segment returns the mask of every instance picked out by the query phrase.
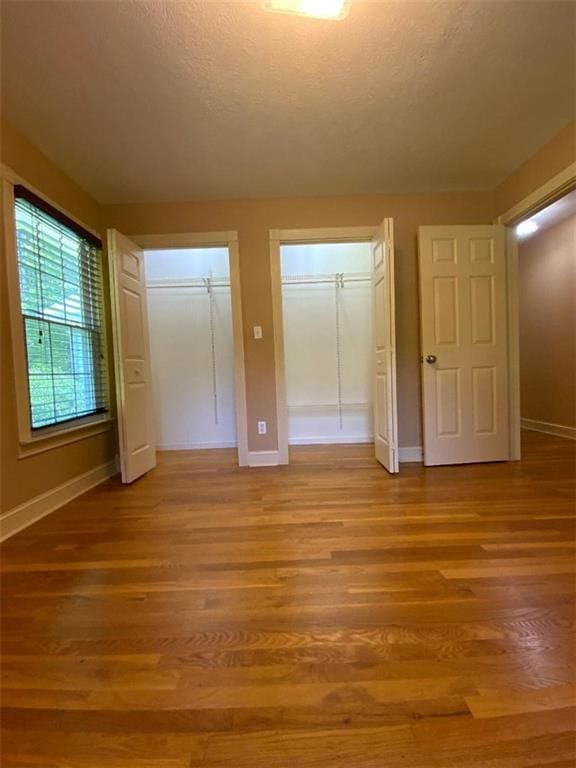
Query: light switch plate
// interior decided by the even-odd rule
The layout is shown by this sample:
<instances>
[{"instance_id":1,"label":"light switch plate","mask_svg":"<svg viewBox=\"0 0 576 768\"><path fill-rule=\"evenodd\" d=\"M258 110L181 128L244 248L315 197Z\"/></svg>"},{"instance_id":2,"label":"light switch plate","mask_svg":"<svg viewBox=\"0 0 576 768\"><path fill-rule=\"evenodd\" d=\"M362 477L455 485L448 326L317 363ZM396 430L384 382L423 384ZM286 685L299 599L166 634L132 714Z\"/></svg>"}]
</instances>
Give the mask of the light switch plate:
<instances>
[{"instance_id":1,"label":"light switch plate","mask_svg":"<svg viewBox=\"0 0 576 768\"><path fill-rule=\"evenodd\" d=\"M255 326L253 327L254 337L256 339L262 339L262 327L260 326Z\"/></svg>"}]
</instances>

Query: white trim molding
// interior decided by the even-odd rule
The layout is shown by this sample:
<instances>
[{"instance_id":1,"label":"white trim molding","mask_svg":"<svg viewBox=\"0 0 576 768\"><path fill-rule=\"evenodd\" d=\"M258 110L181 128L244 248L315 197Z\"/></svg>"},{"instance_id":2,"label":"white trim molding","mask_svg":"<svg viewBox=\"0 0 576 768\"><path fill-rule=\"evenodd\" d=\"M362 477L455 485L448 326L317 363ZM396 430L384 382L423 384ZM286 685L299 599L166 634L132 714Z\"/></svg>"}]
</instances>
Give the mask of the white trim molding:
<instances>
[{"instance_id":1,"label":"white trim molding","mask_svg":"<svg viewBox=\"0 0 576 768\"><path fill-rule=\"evenodd\" d=\"M516 236L513 227L521 220L535 213L576 188L576 162L574 162L525 197L496 219L495 223L504 225L507 229L506 238L507 262L507 308L509 359L509 398L510 460L521 460L520 433L521 428L531 429L523 423L527 420L520 418L520 378L519 345L518 290L518 252Z\"/></svg>"},{"instance_id":2,"label":"white trim molding","mask_svg":"<svg viewBox=\"0 0 576 768\"><path fill-rule=\"evenodd\" d=\"M281 273L280 248L279 230L270 230L269 237L272 300L275 381L277 435L279 463L284 464L289 464L288 443L288 423L287 400L285 377L285 362Z\"/></svg>"},{"instance_id":3,"label":"white trim molding","mask_svg":"<svg viewBox=\"0 0 576 768\"><path fill-rule=\"evenodd\" d=\"M274 354L276 391L276 410L279 464L289 464L288 445L288 409L286 391L282 294L281 273L280 246L285 243L354 242L368 242L372 240L379 226L336 227L303 229L269 229L269 244L272 298Z\"/></svg>"},{"instance_id":4,"label":"white trim molding","mask_svg":"<svg viewBox=\"0 0 576 768\"><path fill-rule=\"evenodd\" d=\"M564 438L576 440L576 427L574 427L549 423L542 421L521 417L521 425L522 429L539 432Z\"/></svg>"},{"instance_id":5,"label":"white trim molding","mask_svg":"<svg viewBox=\"0 0 576 768\"><path fill-rule=\"evenodd\" d=\"M508 383L509 461L521 461L521 450L520 393L520 360L519 319L518 270L518 247L514 228L506 227L505 232L506 251L507 309L508 369Z\"/></svg>"},{"instance_id":6,"label":"white trim molding","mask_svg":"<svg viewBox=\"0 0 576 768\"><path fill-rule=\"evenodd\" d=\"M576 161L550 179L544 184L524 198L499 217L499 222L506 226L512 226L521 219L534 213L563 196L576 187Z\"/></svg>"},{"instance_id":7,"label":"white trim molding","mask_svg":"<svg viewBox=\"0 0 576 768\"><path fill-rule=\"evenodd\" d=\"M237 242L238 238L237 231L233 230L225 231L203 232L134 235L129 235L129 238L144 250L163 249L196 248L217 247L227 247L232 242Z\"/></svg>"},{"instance_id":8,"label":"white trim molding","mask_svg":"<svg viewBox=\"0 0 576 768\"><path fill-rule=\"evenodd\" d=\"M156 451L175 451L198 450L225 449L230 449L237 448L237 441L221 441L219 442L200 442L176 443L156 444Z\"/></svg>"},{"instance_id":9,"label":"white trim molding","mask_svg":"<svg viewBox=\"0 0 576 768\"><path fill-rule=\"evenodd\" d=\"M238 237L237 230L227 230L223 231L136 235L128 235L129 239L139 245L143 250L189 248L224 247L228 249L230 269L230 283L234 352L235 415L236 423L238 462L239 466L249 466L247 411L244 342L241 295L241 284ZM197 446L198 447L217 447L215 446Z\"/></svg>"},{"instance_id":10,"label":"white trim molding","mask_svg":"<svg viewBox=\"0 0 576 768\"><path fill-rule=\"evenodd\" d=\"M279 451L269 450L263 450L261 451L250 451L248 455L248 465L251 467L263 467L276 466L285 463L281 461Z\"/></svg>"},{"instance_id":11,"label":"white trim molding","mask_svg":"<svg viewBox=\"0 0 576 768\"><path fill-rule=\"evenodd\" d=\"M378 228L377 226L358 226L354 227L333 227L325 228L269 230L270 239L276 239L283 243L301 243L308 244L316 242L352 242L371 241L374 237Z\"/></svg>"},{"instance_id":12,"label":"white trim molding","mask_svg":"<svg viewBox=\"0 0 576 768\"><path fill-rule=\"evenodd\" d=\"M3 541L98 485L118 473L118 458L115 459L78 476L9 510L0 517L0 541Z\"/></svg>"},{"instance_id":13,"label":"white trim molding","mask_svg":"<svg viewBox=\"0 0 576 768\"><path fill-rule=\"evenodd\" d=\"M299 446L300 445L335 445L358 444L373 445L374 439L369 436L362 435L358 436L350 436L342 437L338 436L304 437L289 438L289 445Z\"/></svg>"},{"instance_id":14,"label":"white trim molding","mask_svg":"<svg viewBox=\"0 0 576 768\"><path fill-rule=\"evenodd\" d=\"M423 446L415 446L405 447L399 446L399 463L422 463L424 459L424 455Z\"/></svg>"}]
</instances>

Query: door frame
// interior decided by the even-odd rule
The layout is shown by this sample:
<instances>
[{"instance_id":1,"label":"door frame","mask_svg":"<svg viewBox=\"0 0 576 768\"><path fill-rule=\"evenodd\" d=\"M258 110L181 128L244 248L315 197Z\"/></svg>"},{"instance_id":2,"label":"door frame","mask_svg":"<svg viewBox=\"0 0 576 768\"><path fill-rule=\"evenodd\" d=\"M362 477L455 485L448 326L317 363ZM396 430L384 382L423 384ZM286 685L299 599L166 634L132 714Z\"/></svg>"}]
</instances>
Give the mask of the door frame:
<instances>
[{"instance_id":1,"label":"door frame","mask_svg":"<svg viewBox=\"0 0 576 768\"><path fill-rule=\"evenodd\" d=\"M518 222L542 209L576 188L576 163L575 161L496 218L494 223L503 225L506 229L507 291L508 320L509 374L509 419L510 441L510 460L521 460L521 422L520 399L519 316L518 265L518 248L514 228Z\"/></svg>"},{"instance_id":2,"label":"door frame","mask_svg":"<svg viewBox=\"0 0 576 768\"><path fill-rule=\"evenodd\" d=\"M229 255L232 317L234 353L235 418L236 422L238 465L249 466L245 367L241 291L238 234L235 229L225 231L178 233L166 234L126 235L144 250L209 248L214 247L227 247Z\"/></svg>"},{"instance_id":3,"label":"door frame","mask_svg":"<svg viewBox=\"0 0 576 768\"><path fill-rule=\"evenodd\" d=\"M269 229L269 241L272 297L274 354L276 391L276 411L278 450L278 464L289 464L288 437L288 420L285 373L285 361L280 249L281 245L291 244L347 243L371 242L377 232L379 224L372 226L336 227L301 229Z\"/></svg>"}]
</instances>

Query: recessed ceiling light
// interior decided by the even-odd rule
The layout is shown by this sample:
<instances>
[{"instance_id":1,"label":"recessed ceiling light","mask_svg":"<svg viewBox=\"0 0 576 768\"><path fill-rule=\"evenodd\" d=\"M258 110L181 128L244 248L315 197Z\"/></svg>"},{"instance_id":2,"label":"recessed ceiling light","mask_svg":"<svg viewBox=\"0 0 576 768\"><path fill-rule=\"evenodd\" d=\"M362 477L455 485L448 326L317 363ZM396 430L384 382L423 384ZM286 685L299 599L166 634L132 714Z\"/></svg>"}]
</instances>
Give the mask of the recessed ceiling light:
<instances>
[{"instance_id":1,"label":"recessed ceiling light","mask_svg":"<svg viewBox=\"0 0 576 768\"><path fill-rule=\"evenodd\" d=\"M529 219L518 224L516 228L516 234L520 237L525 237L530 235L537 231L539 227L537 223L533 219Z\"/></svg>"},{"instance_id":2,"label":"recessed ceiling light","mask_svg":"<svg viewBox=\"0 0 576 768\"><path fill-rule=\"evenodd\" d=\"M323 19L336 20L340 20L347 14L350 0L263 0L263 7L267 10L277 12L301 15L306 16Z\"/></svg>"}]
</instances>

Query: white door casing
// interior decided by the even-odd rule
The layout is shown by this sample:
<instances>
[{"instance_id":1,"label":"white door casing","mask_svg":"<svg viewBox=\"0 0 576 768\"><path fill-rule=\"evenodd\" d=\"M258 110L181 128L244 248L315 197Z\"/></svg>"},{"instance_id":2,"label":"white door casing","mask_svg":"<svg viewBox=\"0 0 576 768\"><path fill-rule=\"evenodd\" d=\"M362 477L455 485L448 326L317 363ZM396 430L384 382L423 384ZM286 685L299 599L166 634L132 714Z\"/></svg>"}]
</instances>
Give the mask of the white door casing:
<instances>
[{"instance_id":1,"label":"white door casing","mask_svg":"<svg viewBox=\"0 0 576 768\"><path fill-rule=\"evenodd\" d=\"M374 402L374 438L376 459L391 473L397 473L399 469L397 412L395 325L393 219L385 219L379 227L371 243L372 267L373 340Z\"/></svg>"},{"instance_id":2,"label":"white door casing","mask_svg":"<svg viewBox=\"0 0 576 768\"><path fill-rule=\"evenodd\" d=\"M457 226L424 226L419 228L419 261L424 447L424 464L429 465L498 461L509 459L507 299L505 232L502 226L481 225Z\"/></svg>"},{"instance_id":3,"label":"white door casing","mask_svg":"<svg viewBox=\"0 0 576 768\"><path fill-rule=\"evenodd\" d=\"M120 461L122 482L130 483L157 465L153 424L153 406L144 263L143 251L138 246L116 230L108 230L108 251L112 299L112 313Z\"/></svg>"}]
</instances>

